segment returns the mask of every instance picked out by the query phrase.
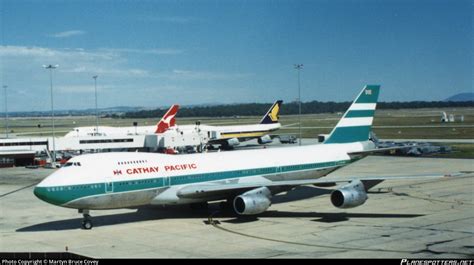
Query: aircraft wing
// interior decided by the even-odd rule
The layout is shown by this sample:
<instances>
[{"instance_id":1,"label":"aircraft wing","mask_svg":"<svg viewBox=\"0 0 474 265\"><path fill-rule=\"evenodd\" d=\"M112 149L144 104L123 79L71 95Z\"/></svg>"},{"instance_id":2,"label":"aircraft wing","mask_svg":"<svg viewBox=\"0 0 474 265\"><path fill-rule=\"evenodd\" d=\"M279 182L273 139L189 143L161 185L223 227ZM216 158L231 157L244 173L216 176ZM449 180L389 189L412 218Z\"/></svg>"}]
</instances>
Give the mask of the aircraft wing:
<instances>
[{"instance_id":1,"label":"aircraft wing","mask_svg":"<svg viewBox=\"0 0 474 265\"><path fill-rule=\"evenodd\" d=\"M260 187L266 187L273 191L285 191L297 186L307 185L328 184L333 184L347 182L357 179L362 181L366 186L366 190L376 185L385 180L397 180L418 179L420 180L427 179L446 178L463 176L470 172L447 174L430 174L418 175L396 176L381 176L359 177L352 176L350 177L335 177L314 179L302 180L280 181L273 181L257 183L227 183L201 184L191 185L184 187L178 191L177 196L181 198L216 198L224 195L235 194L237 195L243 192Z\"/></svg>"}]
</instances>

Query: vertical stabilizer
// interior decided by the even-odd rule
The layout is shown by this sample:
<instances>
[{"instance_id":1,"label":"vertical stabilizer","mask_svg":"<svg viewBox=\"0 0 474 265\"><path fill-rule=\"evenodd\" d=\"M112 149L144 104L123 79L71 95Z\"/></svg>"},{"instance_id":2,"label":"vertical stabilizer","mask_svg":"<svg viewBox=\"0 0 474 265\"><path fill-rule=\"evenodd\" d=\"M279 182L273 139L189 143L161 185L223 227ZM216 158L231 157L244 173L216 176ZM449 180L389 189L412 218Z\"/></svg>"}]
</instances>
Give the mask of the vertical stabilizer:
<instances>
[{"instance_id":1,"label":"vertical stabilizer","mask_svg":"<svg viewBox=\"0 0 474 265\"><path fill-rule=\"evenodd\" d=\"M380 89L380 85L367 85L362 90L349 108L345 113L324 143L326 144L347 143L365 141L369 140L369 134L371 130L372 124Z\"/></svg>"},{"instance_id":2,"label":"vertical stabilizer","mask_svg":"<svg viewBox=\"0 0 474 265\"><path fill-rule=\"evenodd\" d=\"M281 105L283 101L281 100L277 100L271 107L267 112L263 118L261 119L260 124L267 124L278 123L279 117L279 112Z\"/></svg>"},{"instance_id":3,"label":"vertical stabilizer","mask_svg":"<svg viewBox=\"0 0 474 265\"><path fill-rule=\"evenodd\" d=\"M179 107L179 105L175 104L176 105L172 105L170 109L166 112L162 119L158 122L155 133L162 133L169 129L171 127L175 125L175 117L178 111Z\"/></svg>"}]
</instances>

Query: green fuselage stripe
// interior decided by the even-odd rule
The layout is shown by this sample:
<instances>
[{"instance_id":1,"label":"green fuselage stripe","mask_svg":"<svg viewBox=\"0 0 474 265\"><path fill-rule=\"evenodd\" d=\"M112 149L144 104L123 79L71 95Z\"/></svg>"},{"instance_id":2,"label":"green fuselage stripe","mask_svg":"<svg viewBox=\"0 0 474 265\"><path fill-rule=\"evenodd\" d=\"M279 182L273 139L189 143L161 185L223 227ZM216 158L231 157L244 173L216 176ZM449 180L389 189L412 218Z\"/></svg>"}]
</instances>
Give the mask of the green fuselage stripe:
<instances>
[{"instance_id":1,"label":"green fuselage stripe","mask_svg":"<svg viewBox=\"0 0 474 265\"><path fill-rule=\"evenodd\" d=\"M36 187L35 194L47 202L58 205L62 205L74 200L86 197L102 195L110 193L105 191L107 187L109 191L113 189L113 193L127 192L159 188L170 186L199 183L204 182L238 178L254 176L287 173L306 170L314 170L335 167L339 167L353 162L349 160L341 160L339 161L295 165L276 167L271 167L248 169L199 174L195 174L169 177L169 186L166 182L168 177L161 177L145 179L141 179L103 183L76 185L49 187Z\"/></svg>"}]
</instances>

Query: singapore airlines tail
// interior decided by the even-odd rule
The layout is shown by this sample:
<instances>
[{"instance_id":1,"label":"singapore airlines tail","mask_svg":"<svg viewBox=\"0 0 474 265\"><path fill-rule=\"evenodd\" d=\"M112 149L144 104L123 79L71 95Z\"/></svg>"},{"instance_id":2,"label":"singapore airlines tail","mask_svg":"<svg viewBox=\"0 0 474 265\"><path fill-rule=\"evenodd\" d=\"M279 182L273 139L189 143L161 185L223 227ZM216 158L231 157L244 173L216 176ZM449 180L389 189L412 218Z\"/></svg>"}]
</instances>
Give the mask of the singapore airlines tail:
<instances>
[{"instance_id":1,"label":"singapore airlines tail","mask_svg":"<svg viewBox=\"0 0 474 265\"><path fill-rule=\"evenodd\" d=\"M347 143L367 141L369 140L369 134L371 129L375 110L379 94L380 86L378 85L366 85L357 97L333 130L324 144L332 144Z\"/></svg>"},{"instance_id":2,"label":"singapore airlines tail","mask_svg":"<svg viewBox=\"0 0 474 265\"><path fill-rule=\"evenodd\" d=\"M281 105L283 101L281 100L277 100L271 107L268 111L263 117L260 122L260 124L269 124L278 123L279 117L279 112Z\"/></svg>"},{"instance_id":3,"label":"singapore airlines tail","mask_svg":"<svg viewBox=\"0 0 474 265\"><path fill-rule=\"evenodd\" d=\"M175 117L178 111L179 107L179 105L175 104L176 105L172 105L171 107L166 113L161 120L157 124L155 133L162 133L169 129L171 127L175 125L176 121L175 122Z\"/></svg>"}]
</instances>

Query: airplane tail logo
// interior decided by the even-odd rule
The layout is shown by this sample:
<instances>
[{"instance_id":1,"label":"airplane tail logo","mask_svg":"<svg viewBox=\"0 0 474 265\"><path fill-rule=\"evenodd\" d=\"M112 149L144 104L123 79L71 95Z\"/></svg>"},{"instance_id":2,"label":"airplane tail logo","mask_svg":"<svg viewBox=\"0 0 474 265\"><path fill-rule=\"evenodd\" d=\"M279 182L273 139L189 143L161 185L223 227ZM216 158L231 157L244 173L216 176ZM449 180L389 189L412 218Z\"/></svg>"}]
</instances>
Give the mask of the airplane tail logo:
<instances>
[{"instance_id":1,"label":"airplane tail logo","mask_svg":"<svg viewBox=\"0 0 474 265\"><path fill-rule=\"evenodd\" d=\"M157 127L155 133L162 133L169 129L169 128L174 126L176 124L175 117L178 111L179 107L179 105L175 105L177 104L171 106L171 107L166 113L160 121L158 122Z\"/></svg>"},{"instance_id":2,"label":"airplane tail logo","mask_svg":"<svg viewBox=\"0 0 474 265\"><path fill-rule=\"evenodd\" d=\"M359 142L368 140L372 125L374 115L379 94L380 85L367 85L362 90L349 108L345 113L324 143L327 144Z\"/></svg>"},{"instance_id":3,"label":"airplane tail logo","mask_svg":"<svg viewBox=\"0 0 474 265\"><path fill-rule=\"evenodd\" d=\"M271 107L265 115L260 122L260 124L268 124L277 123L279 119L279 112L281 105L283 101L281 100L277 100Z\"/></svg>"}]
</instances>

